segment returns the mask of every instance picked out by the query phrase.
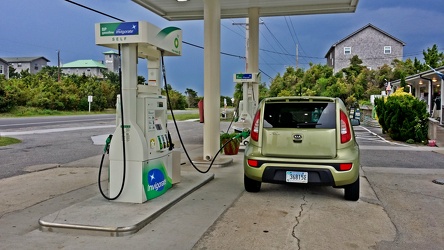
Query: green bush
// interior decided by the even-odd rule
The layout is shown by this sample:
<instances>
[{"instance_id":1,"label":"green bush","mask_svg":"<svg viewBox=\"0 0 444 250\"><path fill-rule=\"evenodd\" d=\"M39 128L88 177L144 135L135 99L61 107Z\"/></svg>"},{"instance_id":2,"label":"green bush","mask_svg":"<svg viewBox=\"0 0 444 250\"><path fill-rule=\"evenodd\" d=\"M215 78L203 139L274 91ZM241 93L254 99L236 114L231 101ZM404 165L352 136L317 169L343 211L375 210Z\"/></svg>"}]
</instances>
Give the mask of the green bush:
<instances>
[{"instance_id":1,"label":"green bush","mask_svg":"<svg viewBox=\"0 0 444 250\"><path fill-rule=\"evenodd\" d=\"M407 93L403 92L404 94L396 92L385 99L375 99L376 112L381 126L384 132L387 132L392 139L400 141L406 141L410 139L414 140L416 142L422 142L427 140L428 128L428 116L426 103L419 100Z\"/></svg>"}]
</instances>

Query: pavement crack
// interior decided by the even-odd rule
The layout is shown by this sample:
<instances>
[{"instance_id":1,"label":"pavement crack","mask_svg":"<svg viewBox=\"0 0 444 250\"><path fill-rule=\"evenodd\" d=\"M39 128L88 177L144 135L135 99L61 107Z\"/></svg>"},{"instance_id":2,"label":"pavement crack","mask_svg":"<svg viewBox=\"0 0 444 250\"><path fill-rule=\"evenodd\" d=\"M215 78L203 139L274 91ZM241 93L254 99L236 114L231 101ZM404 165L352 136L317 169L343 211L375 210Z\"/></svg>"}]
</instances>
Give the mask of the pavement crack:
<instances>
[{"instance_id":1,"label":"pavement crack","mask_svg":"<svg viewBox=\"0 0 444 250\"><path fill-rule=\"evenodd\" d=\"M372 183L371 183L369 179L364 175L368 182L370 187L373 191L377 199L380 203L380 205L385 213L389 219L391 223L395 229L395 237L393 241L391 242L397 243L399 242L401 237L401 233L397 225L392 217L392 215L386 207L388 205L383 201L382 201L379 194ZM365 171L364 172L365 174Z\"/></svg>"},{"instance_id":2,"label":"pavement crack","mask_svg":"<svg viewBox=\"0 0 444 250\"><path fill-rule=\"evenodd\" d=\"M301 245L301 239L296 235L295 231L297 227L300 223L300 217L301 217L304 210L304 206L308 205L307 204L306 197L304 193L302 196L302 200L305 201L300 205L300 209L298 215L294 218L296 219L296 223L293 227L292 235L297 241L297 249L301 249L300 243Z\"/></svg>"}]
</instances>

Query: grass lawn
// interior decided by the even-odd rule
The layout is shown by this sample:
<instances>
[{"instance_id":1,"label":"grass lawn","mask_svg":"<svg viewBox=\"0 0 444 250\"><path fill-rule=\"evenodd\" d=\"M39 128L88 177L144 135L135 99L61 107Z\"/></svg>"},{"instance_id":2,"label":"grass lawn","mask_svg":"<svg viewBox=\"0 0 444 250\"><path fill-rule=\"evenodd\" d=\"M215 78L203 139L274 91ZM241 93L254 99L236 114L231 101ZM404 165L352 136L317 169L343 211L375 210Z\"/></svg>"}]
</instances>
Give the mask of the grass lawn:
<instances>
[{"instance_id":1,"label":"grass lawn","mask_svg":"<svg viewBox=\"0 0 444 250\"><path fill-rule=\"evenodd\" d=\"M115 109L107 109L103 111L90 111L92 112L84 111L62 111L52 110L42 109L30 107L15 107L7 113L0 113L0 118L5 117L22 117L45 116L54 116L73 115L77 115L98 114L115 114Z\"/></svg>"},{"instance_id":2,"label":"grass lawn","mask_svg":"<svg viewBox=\"0 0 444 250\"><path fill-rule=\"evenodd\" d=\"M11 145L12 144L21 143L21 140L15 139L16 138L4 137L0 136L0 147L3 146Z\"/></svg>"}]
</instances>

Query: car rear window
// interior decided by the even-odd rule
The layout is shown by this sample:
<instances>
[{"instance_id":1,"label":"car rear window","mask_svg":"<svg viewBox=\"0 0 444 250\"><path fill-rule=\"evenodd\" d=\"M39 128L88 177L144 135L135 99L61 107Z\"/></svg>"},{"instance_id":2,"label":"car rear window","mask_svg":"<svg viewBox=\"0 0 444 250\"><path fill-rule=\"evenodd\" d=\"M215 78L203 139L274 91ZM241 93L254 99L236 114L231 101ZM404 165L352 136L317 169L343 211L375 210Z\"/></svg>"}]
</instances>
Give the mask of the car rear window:
<instances>
[{"instance_id":1,"label":"car rear window","mask_svg":"<svg viewBox=\"0 0 444 250\"><path fill-rule=\"evenodd\" d=\"M318 128L329 129L336 128L336 120L335 103L319 102L288 102L284 103L266 103L264 109L264 128L313 128L320 129Z\"/></svg>"}]
</instances>

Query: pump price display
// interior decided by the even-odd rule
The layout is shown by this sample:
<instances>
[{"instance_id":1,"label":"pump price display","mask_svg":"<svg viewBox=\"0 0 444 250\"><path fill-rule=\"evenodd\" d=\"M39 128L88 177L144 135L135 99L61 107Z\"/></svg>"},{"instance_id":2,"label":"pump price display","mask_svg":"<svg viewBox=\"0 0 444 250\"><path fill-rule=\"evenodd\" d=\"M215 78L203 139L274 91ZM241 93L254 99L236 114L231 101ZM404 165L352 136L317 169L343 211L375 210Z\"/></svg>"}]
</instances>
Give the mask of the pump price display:
<instances>
[{"instance_id":1,"label":"pump price display","mask_svg":"<svg viewBox=\"0 0 444 250\"><path fill-rule=\"evenodd\" d=\"M293 183L308 183L308 172L287 171L286 171L286 182Z\"/></svg>"}]
</instances>

